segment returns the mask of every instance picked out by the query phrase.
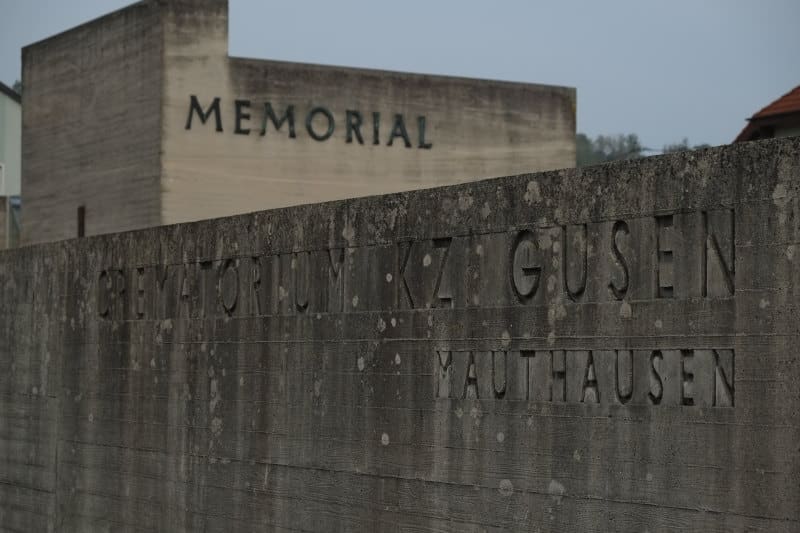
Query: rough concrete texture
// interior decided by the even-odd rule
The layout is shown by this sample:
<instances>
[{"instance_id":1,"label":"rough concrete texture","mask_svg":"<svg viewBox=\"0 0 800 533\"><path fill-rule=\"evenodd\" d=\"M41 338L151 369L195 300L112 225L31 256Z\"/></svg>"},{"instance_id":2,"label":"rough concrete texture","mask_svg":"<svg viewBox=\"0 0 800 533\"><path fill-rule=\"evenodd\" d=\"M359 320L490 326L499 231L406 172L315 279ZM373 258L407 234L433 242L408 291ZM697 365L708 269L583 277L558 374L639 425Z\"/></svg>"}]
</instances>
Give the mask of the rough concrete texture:
<instances>
[{"instance_id":1,"label":"rough concrete texture","mask_svg":"<svg viewBox=\"0 0 800 533\"><path fill-rule=\"evenodd\" d=\"M795 137L589 168L518 176L417 192L312 205L0 252L0 527L13 531L521 531L797 531L800 527L800 359L797 355L800 240L800 140Z\"/></svg>"},{"instance_id":2,"label":"rough concrete texture","mask_svg":"<svg viewBox=\"0 0 800 533\"><path fill-rule=\"evenodd\" d=\"M86 211L86 235L115 232L161 224L161 105L164 76L163 60L164 52L161 11L155 2L140 2L128 8L24 48L22 54L24 92L22 119L22 165L24 170L22 223L23 241L28 244L77 237L77 208L84 205Z\"/></svg>"},{"instance_id":3,"label":"rough concrete texture","mask_svg":"<svg viewBox=\"0 0 800 533\"><path fill-rule=\"evenodd\" d=\"M573 88L237 58L228 56L228 0L145 0L23 49L23 201L23 243L32 244L77 237L79 207L84 206L86 236L231 215L269 208L451 184L479 178L574 166L576 93ZM286 21L264 20L264 30ZM301 27L296 38L305 38Z\"/></svg>"}]
</instances>

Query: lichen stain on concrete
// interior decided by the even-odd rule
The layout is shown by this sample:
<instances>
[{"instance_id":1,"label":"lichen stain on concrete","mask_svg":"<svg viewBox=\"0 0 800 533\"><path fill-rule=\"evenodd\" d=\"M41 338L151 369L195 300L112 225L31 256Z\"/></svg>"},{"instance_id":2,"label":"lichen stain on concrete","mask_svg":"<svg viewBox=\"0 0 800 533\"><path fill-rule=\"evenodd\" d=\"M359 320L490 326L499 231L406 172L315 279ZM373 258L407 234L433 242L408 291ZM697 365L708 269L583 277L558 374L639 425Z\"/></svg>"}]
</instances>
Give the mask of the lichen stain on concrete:
<instances>
[{"instance_id":1,"label":"lichen stain on concrete","mask_svg":"<svg viewBox=\"0 0 800 533\"><path fill-rule=\"evenodd\" d=\"M529 205L536 203L541 202L542 198L541 193L541 189L539 184L537 180L533 180L527 183L526 191L523 196L524 201Z\"/></svg>"},{"instance_id":2,"label":"lichen stain on concrete","mask_svg":"<svg viewBox=\"0 0 800 533\"><path fill-rule=\"evenodd\" d=\"M557 278L553 275L552 275L548 277L547 286L547 291L550 293L554 292L557 284Z\"/></svg>"},{"instance_id":3,"label":"lichen stain on concrete","mask_svg":"<svg viewBox=\"0 0 800 533\"><path fill-rule=\"evenodd\" d=\"M564 495L566 491L564 485L553 478L550 482L548 486L548 493L553 499L557 505L561 503Z\"/></svg>"},{"instance_id":4,"label":"lichen stain on concrete","mask_svg":"<svg viewBox=\"0 0 800 533\"><path fill-rule=\"evenodd\" d=\"M223 420L218 417L214 417L211 422L211 429L212 433L215 437L219 437L222 431L223 427Z\"/></svg>"},{"instance_id":5,"label":"lichen stain on concrete","mask_svg":"<svg viewBox=\"0 0 800 533\"><path fill-rule=\"evenodd\" d=\"M547 339L548 345L552 346L553 344L554 346L555 342L556 337L555 332L551 331L548 335Z\"/></svg>"},{"instance_id":6,"label":"lichen stain on concrete","mask_svg":"<svg viewBox=\"0 0 800 533\"><path fill-rule=\"evenodd\" d=\"M510 333L508 330L504 330L502 334L501 339L501 343L503 347L507 348L511 343L512 338Z\"/></svg>"},{"instance_id":7,"label":"lichen stain on concrete","mask_svg":"<svg viewBox=\"0 0 800 533\"><path fill-rule=\"evenodd\" d=\"M514 487L512 482L508 479L504 479L500 481L498 490L501 495L505 497L509 497L513 495L514 491Z\"/></svg>"},{"instance_id":8,"label":"lichen stain on concrete","mask_svg":"<svg viewBox=\"0 0 800 533\"><path fill-rule=\"evenodd\" d=\"M463 212L469 210L474 203L474 199L472 195L468 192L459 193L458 206L459 210Z\"/></svg>"},{"instance_id":9,"label":"lichen stain on concrete","mask_svg":"<svg viewBox=\"0 0 800 533\"><path fill-rule=\"evenodd\" d=\"M342 231L342 237L349 243L353 242L356 234L354 226L350 220L348 220L344 227Z\"/></svg>"},{"instance_id":10,"label":"lichen stain on concrete","mask_svg":"<svg viewBox=\"0 0 800 533\"><path fill-rule=\"evenodd\" d=\"M209 406L210 412L214 412L220 400L220 397L218 393L218 383L216 379L212 379L210 382L210 393L209 391L210 397Z\"/></svg>"}]
</instances>

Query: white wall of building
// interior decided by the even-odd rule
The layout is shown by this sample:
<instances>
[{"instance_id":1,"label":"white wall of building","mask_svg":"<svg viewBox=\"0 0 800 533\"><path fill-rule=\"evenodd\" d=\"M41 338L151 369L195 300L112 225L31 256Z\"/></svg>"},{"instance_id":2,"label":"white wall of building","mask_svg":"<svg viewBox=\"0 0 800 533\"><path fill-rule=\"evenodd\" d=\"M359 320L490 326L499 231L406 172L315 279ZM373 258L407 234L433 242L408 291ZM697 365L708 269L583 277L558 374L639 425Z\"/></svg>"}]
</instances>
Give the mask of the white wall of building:
<instances>
[{"instance_id":1,"label":"white wall of building","mask_svg":"<svg viewBox=\"0 0 800 533\"><path fill-rule=\"evenodd\" d=\"M15 196L20 195L21 183L21 104L4 93L0 91L0 161L4 168L4 179L0 184L0 196Z\"/></svg>"}]
</instances>

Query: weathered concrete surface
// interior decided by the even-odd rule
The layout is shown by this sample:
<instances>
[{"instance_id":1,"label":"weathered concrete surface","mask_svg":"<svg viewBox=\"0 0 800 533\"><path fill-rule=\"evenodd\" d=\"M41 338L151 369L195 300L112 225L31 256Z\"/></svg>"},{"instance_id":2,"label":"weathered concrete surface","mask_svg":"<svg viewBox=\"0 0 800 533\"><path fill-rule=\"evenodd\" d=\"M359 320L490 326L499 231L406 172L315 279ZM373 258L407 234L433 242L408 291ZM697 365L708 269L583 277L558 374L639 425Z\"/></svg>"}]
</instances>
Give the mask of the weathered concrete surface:
<instances>
[{"instance_id":1,"label":"weathered concrete surface","mask_svg":"<svg viewBox=\"0 0 800 533\"><path fill-rule=\"evenodd\" d=\"M23 122L23 243L32 244L76 237L78 207L84 205L86 236L210 218L292 205L458 183L479 178L574 166L576 93L573 88L237 58L228 55L228 0L143 0L121 10L23 49ZM264 30L281 21L264 20ZM265 110L268 103L273 110L273 119ZM200 107L192 111L193 96Z\"/></svg>"},{"instance_id":2,"label":"weathered concrete surface","mask_svg":"<svg viewBox=\"0 0 800 533\"><path fill-rule=\"evenodd\" d=\"M426 191L308 206L28 248L0 254L0 526L6 530L317 531L797 531L800 527L800 358L797 354L800 242L800 139L734 146L591 168L512 177Z\"/></svg>"},{"instance_id":3,"label":"weathered concrete surface","mask_svg":"<svg viewBox=\"0 0 800 533\"><path fill-rule=\"evenodd\" d=\"M22 55L23 77L22 154L23 240L27 244L77 237L77 208L82 205L86 208L86 235L108 233L161 224L161 192L160 187L163 66L163 22L156 2L140 2L128 8L24 48Z\"/></svg>"}]
</instances>

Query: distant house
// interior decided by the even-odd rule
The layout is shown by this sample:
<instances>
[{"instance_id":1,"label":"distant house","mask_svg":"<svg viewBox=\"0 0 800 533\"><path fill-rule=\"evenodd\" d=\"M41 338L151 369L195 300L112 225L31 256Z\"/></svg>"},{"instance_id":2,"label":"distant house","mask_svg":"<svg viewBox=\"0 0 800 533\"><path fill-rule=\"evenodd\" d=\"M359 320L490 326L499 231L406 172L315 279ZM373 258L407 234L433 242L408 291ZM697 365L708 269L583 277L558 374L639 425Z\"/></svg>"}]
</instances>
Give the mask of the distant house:
<instances>
[{"instance_id":1,"label":"distant house","mask_svg":"<svg viewBox=\"0 0 800 533\"><path fill-rule=\"evenodd\" d=\"M800 135L800 85L760 110L748 119L748 124L737 137L734 142L739 142L763 139L794 136Z\"/></svg>"},{"instance_id":2,"label":"distant house","mask_svg":"<svg viewBox=\"0 0 800 533\"><path fill-rule=\"evenodd\" d=\"M19 94L4 84L0 82L0 249L17 246L19 239L19 220L21 175L21 98Z\"/></svg>"}]
</instances>

